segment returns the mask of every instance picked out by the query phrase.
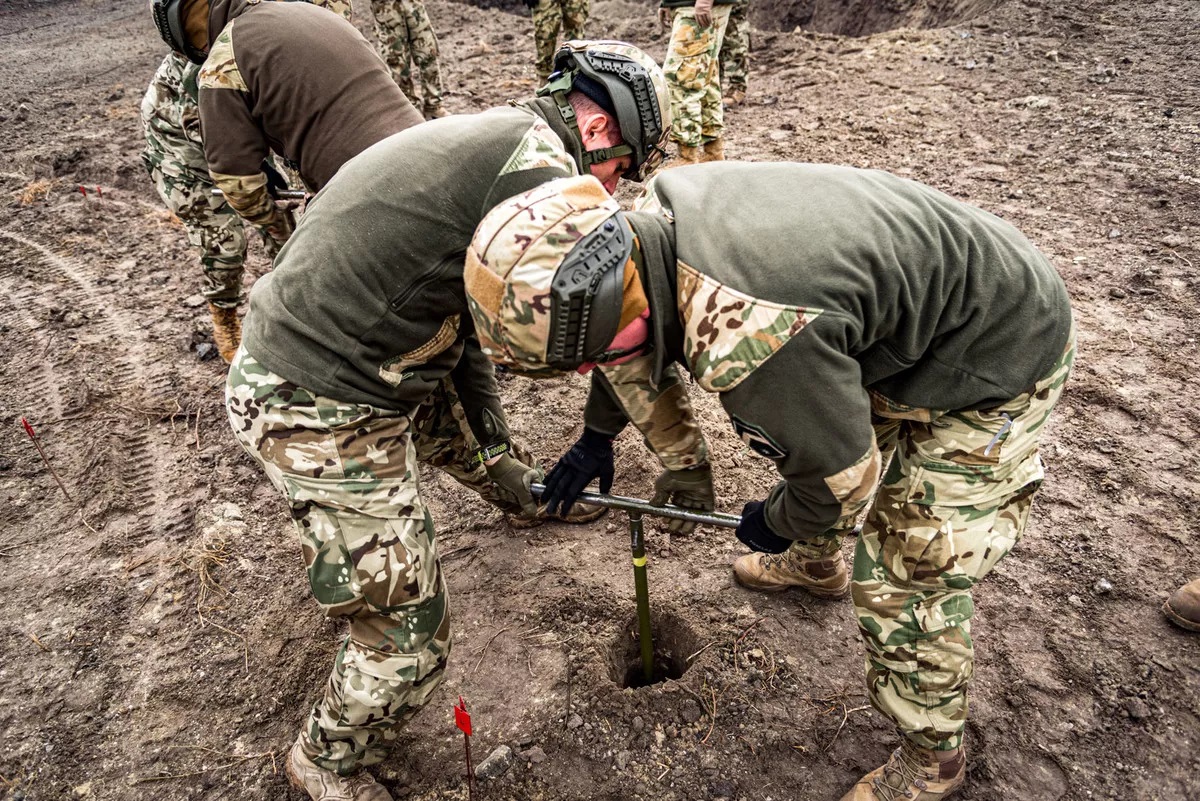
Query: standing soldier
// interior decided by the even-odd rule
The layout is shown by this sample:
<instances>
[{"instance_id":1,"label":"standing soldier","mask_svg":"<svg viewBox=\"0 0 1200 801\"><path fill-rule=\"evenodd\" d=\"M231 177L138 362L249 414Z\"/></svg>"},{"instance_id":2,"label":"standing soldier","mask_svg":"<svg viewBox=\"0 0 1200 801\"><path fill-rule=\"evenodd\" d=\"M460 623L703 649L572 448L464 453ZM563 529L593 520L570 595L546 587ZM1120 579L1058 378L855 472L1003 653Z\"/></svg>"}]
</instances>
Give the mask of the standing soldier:
<instances>
[{"instance_id":1,"label":"standing soldier","mask_svg":"<svg viewBox=\"0 0 1200 801\"><path fill-rule=\"evenodd\" d=\"M588 431L612 437L630 417L653 446L688 418L682 403L676 417L653 395L668 363L681 363L704 390L717 393L734 429L752 450L773 460L782 479L765 499L745 504L736 536L755 552L736 559L733 574L742 585L767 592L794 586L826 599L851 593L866 653L867 683L872 705L897 726L901 742L887 763L861 779L842 801L940 801L964 782L967 688L973 672L972 589L1020 539L1043 474L1037 444L1074 362L1074 332L1066 288L1050 263L1018 231L998 218L926 187L882 172L824 165L728 163L665 171L649 185L635 213L625 213L588 177L554 181L500 205L482 220L467 254L465 285L482 348L513 371L589 370L599 362L606 393L593 392L584 415ZM858 537L851 577L839 548L880 480L881 451L896 449ZM711 487L694 480L689 495L711 501Z\"/></svg>"},{"instance_id":2,"label":"standing soldier","mask_svg":"<svg viewBox=\"0 0 1200 801\"><path fill-rule=\"evenodd\" d=\"M750 44L750 26L748 18L748 0L735 0L731 7L730 15L720 52L720 68L722 79L727 85L724 103L729 106L736 106L744 101L748 84L748 68Z\"/></svg>"},{"instance_id":3,"label":"standing soldier","mask_svg":"<svg viewBox=\"0 0 1200 801\"><path fill-rule=\"evenodd\" d=\"M582 39L584 35L584 27L590 12L590 0L524 0L526 6L530 8L533 23L536 53L536 69L539 81L545 81L550 75L557 44L557 39L561 28L565 42Z\"/></svg>"},{"instance_id":4,"label":"standing soldier","mask_svg":"<svg viewBox=\"0 0 1200 801\"><path fill-rule=\"evenodd\" d=\"M214 343L223 361L230 362L240 341L240 324L236 310L242 301L242 283L246 245L242 219L222 198L212 196L214 185L205 159L198 102L198 75L201 67L178 52L171 52L164 59L152 80L141 105L141 115L146 142L142 158L161 198L183 224L189 241L199 251L204 280L201 294L207 300L212 319ZM315 5L321 5L349 19L350 5L342 0L313 0ZM260 230L268 255L273 259L279 249L275 240Z\"/></svg>"},{"instance_id":5,"label":"standing soldier","mask_svg":"<svg viewBox=\"0 0 1200 801\"><path fill-rule=\"evenodd\" d=\"M153 17L163 40L198 66L199 134L209 175L233 211L266 233L273 251L286 241L294 225L291 211L274 202L264 164L272 150L296 167L307 188L317 192L345 161L383 138L422 121L369 44L347 20L350 5L344 0L318 4L221 0L152 0ZM214 338L223 357L231 359L242 334L234 296L223 295L213 307ZM228 272L219 276L226 284L234 279ZM328 5L334 14L318 6ZM195 142L195 130L187 139Z\"/></svg>"},{"instance_id":6,"label":"standing soldier","mask_svg":"<svg viewBox=\"0 0 1200 801\"><path fill-rule=\"evenodd\" d=\"M673 123L671 138L677 143L679 160L682 164L723 160L723 117L719 55L733 0L661 0L659 11L660 24L671 31L667 55L663 67L670 91Z\"/></svg>"},{"instance_id":7,"label":"standing soldier","mask_svg":"<svg viewBox=\"0 0 1200 801\"><path fill-rule=\"evenodd\" d=\"M418 102L412 71L413 62L420 73L421 97L425 119L445 117L448 113L443 107L443 88L439 60L438 42L423 0L371 0L376 34L379 40L380 52L391 70L394 80L414 105Z\"/></svg>"},{"instance_id":8,"label":"standing soldier","mask_svg":"<svg viewBox=\"0 0 1200 801\"><path fill-rule=\"evenodd\" d=\"M348 622L348 636L334 658L323 696L312 708L286 761L289 778L316 799L391 801L387 792L363 769L382 760L402 726L432 696L441 681L451 646L449 607L433 522L422 497L416 466L427 440L422 409L446 404L437 394L449 382L455 387L454 413L471 439L461 439L455 459L494 485L500 505L537 514L528 486L542 474L528 459L515 458L493 371L474 334L462 286L463 255L480 218L496 203L553 178L588 172L614 189L620 177L639 180L659 162L667 127L665 81L653 60L631 45L615 42L575 42L558 53L556 80L526 103L427 122L391 137L346 163L304 216L272 272L257 282L251 295L245 340L231 367L225 398L235 435L289 502L315 599L328 617Z\"/></svg>"}]
</instances>

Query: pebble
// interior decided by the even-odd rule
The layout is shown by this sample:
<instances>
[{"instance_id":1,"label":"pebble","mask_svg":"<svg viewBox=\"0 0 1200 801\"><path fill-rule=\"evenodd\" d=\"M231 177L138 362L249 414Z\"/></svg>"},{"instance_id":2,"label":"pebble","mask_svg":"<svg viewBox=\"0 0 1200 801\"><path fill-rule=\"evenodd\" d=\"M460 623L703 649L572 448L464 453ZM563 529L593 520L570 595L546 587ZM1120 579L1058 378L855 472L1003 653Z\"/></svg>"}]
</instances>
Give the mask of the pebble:
<instances>
[{"instance_id":1,"label":"pebble","mask_svg":"<svg viewBox=\"0 0 1200 801\"><path fill-rule=\"evenodd\" d=\"M218 352L216 348L213 344L205 342L196 346L196 352L200 361L207 361L217 356Z\"/></svg>"},{"instance_id":2,"label":"pebble","mask_svg":"<svg viewBox=\"0 0 1200 801\"><path fill-rule=\"evenodd\" d=\"M1111 582L1104 578L1100 578L1093 586L1093 590L1096 594L1103 595L1110 594L1114 588Z\"/></svg>"},{"instance_id":3,"label":"pebble","mask_svg":"<svg viewBox=\"0 0 1200 801\"><path fill-rule=\"evenodd\" d=\"M640 732L644 729L645 725L644 719L640 716L635 716L632 721L632 727L635 732Z\"/></svg>"},{"instance_id":4,"label":"pebble","mask_svg":"<svg viewBox=\"0 0 1200 801\"><path fill-rule=\"evenodd\" d=\"M547 756L543 749L539 746L535 746L523 752L523 757L533 764L539 764L545 761Z\"/></svg>"},{"instance_id":5,"label":"pebble","mask_svg":"<svg viewBox=\"0 0 1200 801\"><path fill-rule=\"evenodd\" d=\"M500 745L490 753L488 757L477 765L475 769L475 776L480 779L494 779L503 776L511 766L514 755L512 749L507 745Z\"/></svg>"},{"instance_id":6,"label":"pebble","mask_svg":"<svg viewBox=\"0 0 1200 801\"><path fill-rule=\"evenodd\" d=\"M630 751L621 751L616 754L615 759L615 764L618 770L624 771L626 769L630 756Z\"/></svg>"},{"instance_id":7,"label":"pebble","mask_svg":"<svg viewBox=\"0 0 1200 801\"><path fill-rule=\"evenodd\" d=\"M1084 606L1084 602L1080 596L1072 594L1068 596L1069 603L1076 607L1080 607Z\"/></svg>"},{"instance_id":8,"label":"pebble","mask_svg":"<svg viewBox=\"0 0 1200 801\"><path fill-rule=\"evenodd\" d=\"M1120 299L1127 297L1126 291L1120 288L1115 287L1109 290L1110 297Z\"/></svg>"},{"instance_id":9,"label":"pebble","mask_svg":"<svg viewBox=\"0 0 1200 801\"><path fill-rule=\"evenodd\" d=\"M1131 698L1126 701L1124 707L1127 714L1131 720L1140 721L1145 719L1150 716L1150 709L1140 698Z\"/></svg>"},{"instance_id":10,"label":"pebble","mask_svg":"<svg viewBox=\"0 0 1200 801\"><path fill-rule=\"evenodd\" d=\"M572 730L581 727L583 724L583 720L581 716L577 714L573 714L568 720L566 724L567 729Z\"/></svg>"}]
</instances>

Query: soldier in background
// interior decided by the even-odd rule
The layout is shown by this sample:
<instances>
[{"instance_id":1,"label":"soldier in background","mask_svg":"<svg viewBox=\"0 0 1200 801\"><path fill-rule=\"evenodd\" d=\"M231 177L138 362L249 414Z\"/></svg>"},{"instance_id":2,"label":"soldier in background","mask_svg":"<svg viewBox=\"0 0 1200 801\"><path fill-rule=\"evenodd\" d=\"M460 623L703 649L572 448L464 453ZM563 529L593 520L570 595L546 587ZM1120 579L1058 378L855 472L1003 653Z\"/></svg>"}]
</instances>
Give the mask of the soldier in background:
<instances>
[{"instance_id":1,"label":"soldier in background","mask_svg":"<svg viewBox=\"0 0 1200 801\"><path fill-rule=\"evenodd\" d=\"M678 160L682 164L723 160L723 117L719 55L730 14L732 0L661 0L659 11L660 24L671 31L667 54L663 67L670 91L673 125L671 137L678 145Z\"/></svg>"},{"instance_id":2,"label":"soldier in background","mask_svg":"<svg viewBox=\"0 0 1200 801\"><path fill-rule=\"evenodd\" d=\"M722 80L726 85L723 101L727 106L738 106L744 101L748 85L748 68L750 44L750 24L748 18L748 0L735 0L732 6L725 34L720 51L720 69Z\"/></svg>"},{"instance_id":3,"label":"soldier in background","mask_svg":"<svg viewBox=\"0 0 1200 801\"><path fill-rule=\"evenodd\" d=\"M539 81L546 81L552 70L552 62L556 51L558 35L561 27L564 41L584 39L584 26L590 13L590 0L524 0L525 5L530 8L533 23L536 53L536 70Z\"/></svg>"},{"instance_id":4,"label":"soldier in background","mask_svg":"<svg viewBox=\"0 0 1200 801\"><path fill-rule=\"evenodd\" d=\"M381 54L391 70L394 80L414 105L421 101L424 117L428 119L444 117L449 113L443 108L443 87L440 67L438 42L423 0L370 0ZM412 66L414 62L420 75L421 93L416 95Z\"/></svg>"},{"instance_id":5,"label":"soldier in background","mask_svg":"<svg viewBox=\"0 0 1200 801\"><path fill-rule=\"evenodd\" d=\"M973 675L972 590L1020 540L1044 473L1037 445L1074 363L1074 329L1066 288L1050 262L1010 224L932 189L885 173L830 165L724 163L664 171L648 185L634 212L626 213L589 177L556 180L503 203L482 219L467 253L464 281L480 344L495 362L535 376L600 367L584 412L586 430L612 438L632 419L656 453L694 425L684 394L664 404L663 377L678 364L686 368L700 388L717 394L734 430L753 451L772 460L781 479L765 498L745 504L736 536L753 551L733 562L734 577L743 587L766 592L797 588L824 599L851 594L866 656L868 693L874 707L896 726L900 744L886 764L863 777L841 801L938 801L953 794L965 780L967 689ZM699 472L674 484L711 507L711 480ZM866 508L850 574L840 546ZM882 450L895 450L881 482Z\"/></svg>"}]
</instances>

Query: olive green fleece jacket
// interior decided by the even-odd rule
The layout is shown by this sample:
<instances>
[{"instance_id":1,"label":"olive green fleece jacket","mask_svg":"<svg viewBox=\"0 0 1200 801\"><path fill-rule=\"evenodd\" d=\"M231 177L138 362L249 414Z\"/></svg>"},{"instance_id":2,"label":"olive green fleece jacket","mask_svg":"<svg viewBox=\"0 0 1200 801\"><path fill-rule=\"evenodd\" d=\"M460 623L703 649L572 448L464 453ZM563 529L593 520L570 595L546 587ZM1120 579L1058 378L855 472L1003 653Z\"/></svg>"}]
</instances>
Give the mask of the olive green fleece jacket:
<instances>
[{"instance_id":1,"label":"olive green fleece jacket","mask_svg":"<svg viewBox=\"0 0 1200 801\"><path fill-rule=\"evenodd\" d=\"M1012 226L993 215L917 183L878 171L812 164L741 164L729 162L678 168L659 175L628 218L641 243L659 373L672 359L684 366L704 389L717 392L735 430L753 449L774 459L783 479L769 495L766 513L769 526L782 537L805 538L829 529L841 516L841 504L829 486L873 453L872 406L950 411L997 406L1032 388L1064 351L1073 321L1065 286L1049 261ZM613 435L624 426L624 417L613 404L609 382L597 374L586 413L587 427Z\"/></svg>"},{"instance_id":2,"label":"olive green fleece jacket","mask_svg":"<svg viewBox=\"0 0 1200 801\"><path fill-rule=\"evenodd\" d=\"M471 430L484 447L509 439L491 364L480 351L466 303L462 277L465 252L478 222L497 203L552 179L576 174L579 145L551 102L538 99L523 107L498 108L476 115L451 116L414 127L382 141L348 162L313 201L275 263L274 270L257 281L251 293L243 340L247 351L273 372L298 385L327 397L411 414L443 377L450 375L461 398Z\"/></svg>"}]
</instances>

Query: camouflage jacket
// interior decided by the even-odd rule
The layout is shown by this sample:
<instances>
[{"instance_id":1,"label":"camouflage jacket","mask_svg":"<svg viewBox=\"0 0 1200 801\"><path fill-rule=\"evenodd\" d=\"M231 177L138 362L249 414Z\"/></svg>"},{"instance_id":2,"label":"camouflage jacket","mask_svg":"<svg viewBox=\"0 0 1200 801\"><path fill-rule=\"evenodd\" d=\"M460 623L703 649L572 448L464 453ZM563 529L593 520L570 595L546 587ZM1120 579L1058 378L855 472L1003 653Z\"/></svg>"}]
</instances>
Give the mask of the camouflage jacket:
<instances>
[{"instance_id":1,"label":"camouflage jacket","mask_svg":"<svg viewBox=\"0 0 1200 801\"><path fill-rule=\"evenodd\" d=\"M780 536L808 536L851 521L869 497L879 470L872 416L930 421L943 411L991 408L1027 391L1053 366L1069 339L1071 314L1065 286L1049 262L1015 228L996 217L922 185L877 171L811 164L739 164L731 162L670 170L653 179L629 220L643 246L642 278L647 287L656 346L652 358L606 369L589 403L587 425L610 434L624 423L610 399L619 399L634 423L646 428L637 404L623 403L629 387L654 387L671 360L682 364L704 390L717 393L735 430L751 449L774 460L783 479L768 497L767 521ZM661 408L647 427L663 430Z\"/></svg>"},{"instance_id":2,"label":"camouflage jacket","mask_svg":"<svg viewBox=\"0 0 1200 801\"><path fill-rule=\"evenodd\" d=\"M141 105L141 115L147 143L143 158L147 165L159 168L169 179L191 183L211 184L207 163L204 156L199 115L197 79L200 67L177 53L168 53L156 72L148 88Z\"/></svg>"},{"instance_id":3,"label":"camouflage jacket","mask_svg":"<svg viewBox=\"0 0 1200 801\"><path fill-rule=\"evenodd\" d=\"M424 121L396 84L372 46L347 20L318 6L349 10L346 3L261 2L257 0L213 0L209 17L210 46L199 79L199 101L206 156L213 179L237 211L252 222L265 223L275 213L261 166L270 149L293 164L308 188L318 192L346 161L387 136Z\"/></svg>"},{"instance_id":4,"label":"camouflage jacket","mask_svg":"<svg viewBox=\"0 0 1200 801\"><path fill-rule=\"evenodd\" d=\"M274 270L254 284L243 338L247 350L270 370L307 389L332 398L406 412L414 411L444 376L451 374L474 435L485 447L508 438L492 367L475 338L463 288L464 255L476 226L495 204L551 179L577 174L578 166L564 143L570 139L564 123L539 100L529 108L498 108L479 114L447 117L405 130L349 161L309 207L289 242L277 258Z\"/></svg>"}]
</instances>

